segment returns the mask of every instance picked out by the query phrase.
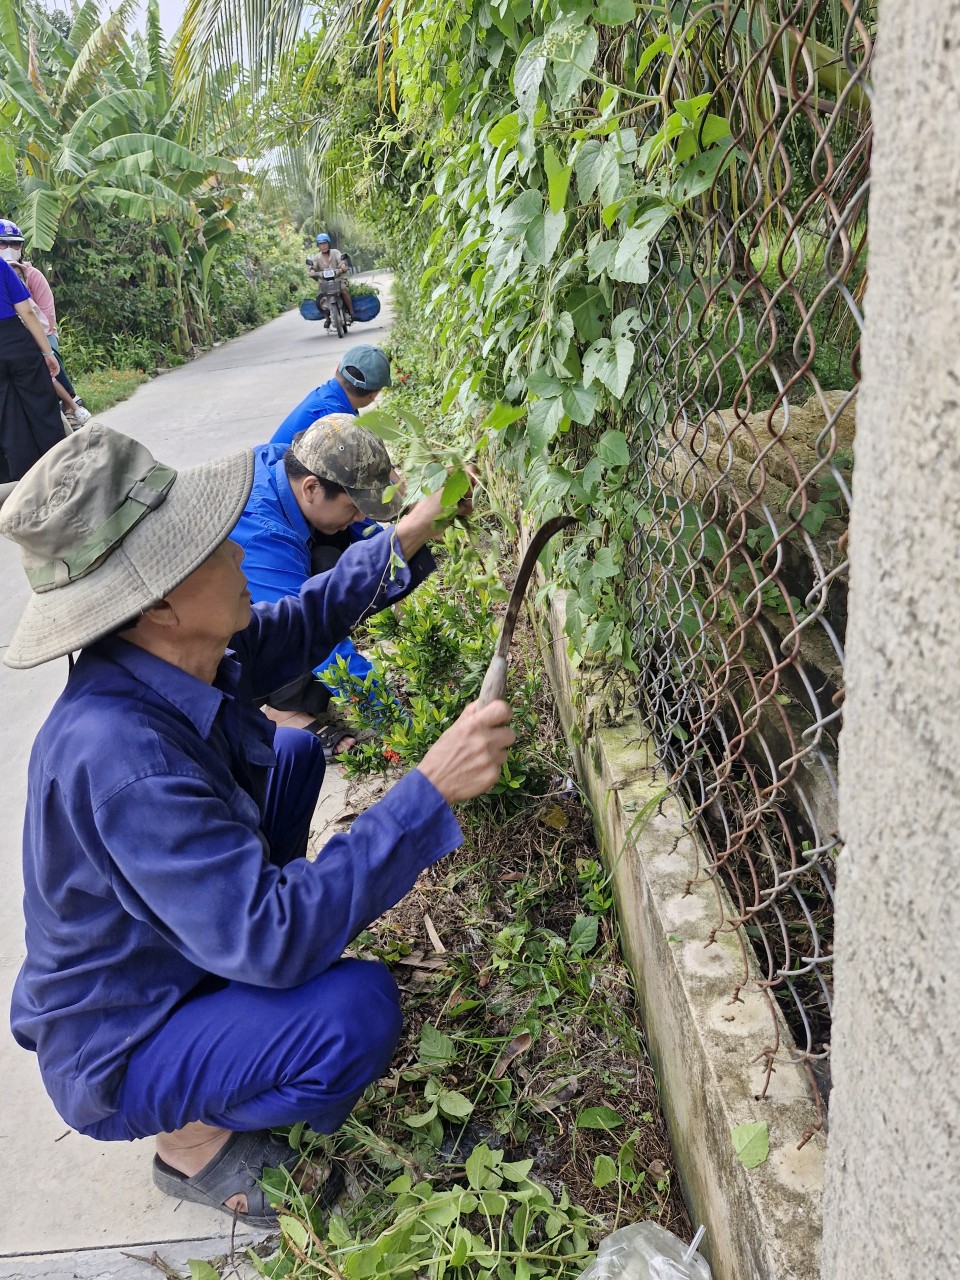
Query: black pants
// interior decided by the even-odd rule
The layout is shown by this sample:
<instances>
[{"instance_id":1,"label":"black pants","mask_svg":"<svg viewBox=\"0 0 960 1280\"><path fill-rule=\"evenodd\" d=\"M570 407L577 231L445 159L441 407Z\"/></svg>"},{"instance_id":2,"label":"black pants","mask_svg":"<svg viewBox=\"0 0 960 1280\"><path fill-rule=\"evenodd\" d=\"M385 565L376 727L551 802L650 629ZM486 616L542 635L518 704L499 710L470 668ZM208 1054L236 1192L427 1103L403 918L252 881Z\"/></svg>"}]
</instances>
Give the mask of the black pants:
<instances>
[{"instance_id":1,"label":"black pants","mask_svg":"<svg viewBox=\"0 0 960 1280\"><path fill-rule=\"evenodd\" d=\"M0 482L20 479L43 454L65 437L59 402L44 360L35 341L17 317L0 321Z\"/></svg>"}]
</instances>

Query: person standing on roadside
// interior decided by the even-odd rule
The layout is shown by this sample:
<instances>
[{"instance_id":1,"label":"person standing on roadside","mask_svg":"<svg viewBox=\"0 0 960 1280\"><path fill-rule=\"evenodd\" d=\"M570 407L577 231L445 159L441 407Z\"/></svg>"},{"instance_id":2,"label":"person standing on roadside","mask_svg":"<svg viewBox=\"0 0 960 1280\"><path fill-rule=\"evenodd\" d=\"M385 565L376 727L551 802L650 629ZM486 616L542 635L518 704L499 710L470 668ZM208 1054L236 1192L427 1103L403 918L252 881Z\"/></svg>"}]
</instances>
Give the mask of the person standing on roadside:
<instances>
[{"instance_id":1,"label":"person standing on roadside","mask_svg":"<svg viewBox=\"0 0 960 1280\"><path fill-rule=\"evenodd\" d=\"M20 479L39 458L65 437L59 402L51 379L59 374L59 365L41 325L33 310L29 291L6 260L0 255L0 483Z\"/></svg>"},{"instance_id":2,"label":"person standing on roadside","mask_svg":"<svg viewBox=\"0 0 960 1280\"><path fill-rule=\"evenodd\" d=\"M24 238L18 226L9 220L0 218L0 255L8 261L20 275L41 313L41 321L59 366L58 381L67 394L67 398L64 402L68 418L72 426L83 425L91 416L75 389L65 369L61 355L54 297L49 282L42 271L23 257Z\"/></svg>"}]
</instances>

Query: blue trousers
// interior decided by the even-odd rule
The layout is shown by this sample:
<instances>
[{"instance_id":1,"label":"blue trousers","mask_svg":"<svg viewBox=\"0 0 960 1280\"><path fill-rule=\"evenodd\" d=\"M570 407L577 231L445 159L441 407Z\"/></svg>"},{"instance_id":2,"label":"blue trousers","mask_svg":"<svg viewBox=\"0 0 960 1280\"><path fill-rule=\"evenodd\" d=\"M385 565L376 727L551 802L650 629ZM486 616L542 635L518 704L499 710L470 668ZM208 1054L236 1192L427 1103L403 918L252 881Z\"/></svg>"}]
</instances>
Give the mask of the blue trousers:
<instances>
[{"instance_id":1,"label":"blue trousers","mask_svg":"<svg viewBox=\"0 0 960 1280\"><path fill-rule=\"evenodd\" d=\"M119 1111L88 1132L98 1139L133 1139L175 1130L194 1120L240 1132L306 1121L317 1132L332 1132L342 1124L366 1086L386 1072L402 1026L397 987L383 964L343 959L312 980L292 989L263 988L210 976L174 1009L166 1023L133 1050L122 1086ZM275 742L278 757L263 826L271 848L271 860L281 866L303 854L324 771L323 749L313 733L279 728Z\"/></svg>"}]
</instances>

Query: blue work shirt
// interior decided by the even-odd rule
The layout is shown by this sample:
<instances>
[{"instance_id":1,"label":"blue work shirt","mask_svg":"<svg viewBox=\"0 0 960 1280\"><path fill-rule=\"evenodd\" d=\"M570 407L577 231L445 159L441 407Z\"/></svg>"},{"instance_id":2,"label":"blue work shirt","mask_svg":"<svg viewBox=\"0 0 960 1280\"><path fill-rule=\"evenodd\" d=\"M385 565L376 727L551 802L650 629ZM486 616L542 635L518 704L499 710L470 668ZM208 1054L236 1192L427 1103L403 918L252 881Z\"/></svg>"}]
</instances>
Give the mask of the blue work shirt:
<instances>
[{"instance_id":1,"label":"blue work shirt","mask_svg":"<svg viewBox=\"0 0 960 1280\"><path fill-rule=\"evenodd\" d=\"M351 403L346 392L335 377L311 391L291 412L280 425L270 440L270 444L288 447L296 434L307 429L317 419L333 413L347 413L357 417L358 411Z\"/></svg>"},{"instance_id":2,"label":"blue work shirt","mask_svg":"<svg viewBox=\"0 0 960 1280\"><path fill-rule=\"evenodd\" d=\"M20 278L5 259L0 258L0 320L10 319L17 316L15 304L26 301L30 298L30 294ZM324 389L318 387L317 392Z\"/></svg>"},{"instance_id":3,"label":"blue work shirt","mask_svg":"<svg viewBox=\"0 0 960 1280\"><path fill-rule=\"evenodd\" d=\"M272 602L299 591L301 584L312 572L310 542L314 531L302 513L286 474L283 460L286 447L267 443L254 449L255 468L253 485L245 508L230 538L244 548L243 567L254 602ZM371 664L357 652L351 641L344 639L316 668L317 675L343 657L351 673L362 680L371 670ZM411 561L410 590L424 580L436 565L428 548L422 548ZM351 528L354 538L380 536L381 527L374 521L368 520Z\"/></svg>"},{"instance_id":4,"label":"blue work shirt","mask_svg":"<svg viewBox=\"0 0 960 1280\"><path fill-rule=\"evenodd\" d=\"M405 562L390 582L393 539L382 535L349 548L330 572L307 580L298 596L254 608L251 624L234 637L211 685L115 636L83 650L34 744L29 766L24 845L26 957L13 991L11 1025L19 1044L36 1051L45 1085L63 1120L82 1132L114 1112L128 1056L208 974L265 988L292 988L328 969L358 932L408 893L420 871L460 845L460 830L450 808L425 776L413 770L355 822L348 833L332 837L315 863L301 857L280 868L267 862L261 825L268 771L275 765L274 726L256 707L257 700L310 667L356 621L409 587L411 573Z\"/></svg>"}]
</instances>

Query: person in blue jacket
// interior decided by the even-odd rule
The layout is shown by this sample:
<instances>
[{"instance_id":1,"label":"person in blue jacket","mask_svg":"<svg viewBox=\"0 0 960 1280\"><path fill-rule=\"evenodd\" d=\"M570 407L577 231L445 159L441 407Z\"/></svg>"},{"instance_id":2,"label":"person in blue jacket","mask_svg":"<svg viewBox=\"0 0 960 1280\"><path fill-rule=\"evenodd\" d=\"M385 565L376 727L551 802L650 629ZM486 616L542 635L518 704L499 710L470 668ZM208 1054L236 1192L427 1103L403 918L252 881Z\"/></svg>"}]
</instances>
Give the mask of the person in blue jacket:
<instances>
[{"instance_id":1,"label":"person in blue jacket","mask_svg":"<svg viewBox=\"0 0 960 1280\"><path fill-rule=\"evenodd\" d=\"M289 446L294 436L304 431L315 421L332 413L347 413L356 416L363 409L373 404L381 390L392 385L389 361L383 350L368 344L359 344L350 348L344 353L334 377L312 391L289 413L271 438L270 444Z\"/></svg>"},{"instance_id":2,"label":"person in blue jacket","mask_svg":"<svg viewBox=\"0 0 960 1280\"><path fill-rule=\"evenodd\" d=\"M296 436L290 447L272 444L256 447L253 487L232 536L245 551L245 570L254 602L269 602L298 591L305 578L330 569L356 540L380 535L378 520L396 517L404 499L397 493L383 500L398 480L383 442L348 414L332 413L320 419ZM272 692L266 702L275 711L300 711L311 717L308 727L318 735L328 759L354 742L347 728L328 712L331 690L323 681L342 659L351 675L363 680L371 670L371 663L346 638L310 674ZM435 567L425 549L422 562L412 567L411 590Z\"/></svg>"},{"instance_id":3,"label":"person in blue jacket","mask_svg":"<svg viewBox=\"0 0 960 1280\"><path fill-rule=\"evenodd\" d=\"M51 379L59 371L59 365L41 325L31 306L30 293L0 252L0 484L17 480L50 448L63 438L64 430L58 401ZM7 233L20 231L14 224L0 218L0 247Z\"/></svg>"},{"instance_id":4,"label":"person in blue jacket","mask_svg":"<svg viewBox=\"0 0 960 1280\"><path fill-rule=\"evenodd\" d=\"M0 511L0 533L18 542L32 593L3 660L25 669L80 651L31 751L23 851L26 956L12 992L11 1027L20 1045L36 1054L46 1090L66 1124L100 1141L156 1136L153 1181L167 1194L232 1212L254 1226L275 1226L276 1216L260 1184L264 1167L289 1166L296 1158L272 1128L304 1121L321 1134L338 1128L367 1084L385 1071L402 1025L396 986L384 965L341 957L352 938L411 889L419 872L458 846L462 836L450 805L493 787L514 738L506 702L468 708L406 776L311 861L303 855L325 765L318 742L302 730L278 729L257 709L260 696L314 664L354 623L409 588L413 562L437 530L439 499L424 499L381 535L349 547L333 569L277 603L251 605L239 547L228 539L253 482L250 451L179 471L158 461L137 442L97 424L58 443L28 471Z\"/></svg>"}]
</instances>

